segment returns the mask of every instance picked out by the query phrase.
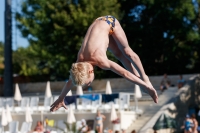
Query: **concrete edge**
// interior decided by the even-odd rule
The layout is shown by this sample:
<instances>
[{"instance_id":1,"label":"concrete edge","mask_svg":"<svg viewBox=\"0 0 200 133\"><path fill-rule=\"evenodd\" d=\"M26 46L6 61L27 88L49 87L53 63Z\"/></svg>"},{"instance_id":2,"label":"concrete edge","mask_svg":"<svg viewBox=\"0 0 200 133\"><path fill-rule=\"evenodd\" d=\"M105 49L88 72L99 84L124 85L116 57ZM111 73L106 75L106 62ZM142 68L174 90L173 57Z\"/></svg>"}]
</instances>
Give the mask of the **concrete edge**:
<instances>
[{"instance_id":1,"label":"concrete edge","mask_svg":"<svg viewBox=\"0 0 200 133\"><path fill-rule=\"evenodd\" d=\"M149 129L152 129L155 123L161 114L165 112L166 110L166 108L171 107L169 106L173 103L169 103L165 105L148 121L139 132L140 133L147 133Z\"/></svg>"},{"instance_id":2,"label":"concrete edge","mask_svg":"<svg viewBox=\"0 0 200 133\"><path fill-rule=\"evenodd\" d=\"M139 132L140 133L149 133L148 130L152 129L155 123L161 114L165 112L167 108L169 108L171 104L175 103L174 102L173 100L174 96L173 98L169 100L169 101L164 104L166 105L163 105L163 106L149 121L143 126L144 127L140 129ZM180 92L183 92L187 90L187 88L188 90L190 86L188 84L184 86L175 94L175 98L176 97L182 93ZM192 80L191 78L190 80Z\"/></svg>"}]
</instances>

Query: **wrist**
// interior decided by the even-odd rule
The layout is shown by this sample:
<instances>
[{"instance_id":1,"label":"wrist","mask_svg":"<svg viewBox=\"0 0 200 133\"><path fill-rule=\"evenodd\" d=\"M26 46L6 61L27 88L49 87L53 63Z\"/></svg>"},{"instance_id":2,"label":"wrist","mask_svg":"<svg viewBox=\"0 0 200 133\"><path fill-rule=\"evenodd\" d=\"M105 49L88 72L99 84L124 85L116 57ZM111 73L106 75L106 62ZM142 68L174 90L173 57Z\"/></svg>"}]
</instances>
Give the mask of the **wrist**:
<instances>
[{"instance_id":1,"label":"wrist","mask_svg":"<svg viewBox=\"0 0 200 133\"><path fill-rule=\"evenodd\" d=\"M148 88L148 85L144 80L142 84L140 84L140 85L145 88Z\"/></svg>"},{"instance_id":2,"label":"wrist","mask_svg":"<svg viewBox=\"0 0 200 133\"><path fill-rule=\"evenodd\" d=\"M65 97L66 96L61 94L58 98L58 99L63 100Z\"/></svg>"},{"instance_id":3,"label":"wrist","mask_svg":"<svg viewBox=\"0 0 200 133\"><path fill-rule=\"evenodd\" d=\"M145 88L149 88L147 84L144 85Z\"/></svg>"}]
</instances>

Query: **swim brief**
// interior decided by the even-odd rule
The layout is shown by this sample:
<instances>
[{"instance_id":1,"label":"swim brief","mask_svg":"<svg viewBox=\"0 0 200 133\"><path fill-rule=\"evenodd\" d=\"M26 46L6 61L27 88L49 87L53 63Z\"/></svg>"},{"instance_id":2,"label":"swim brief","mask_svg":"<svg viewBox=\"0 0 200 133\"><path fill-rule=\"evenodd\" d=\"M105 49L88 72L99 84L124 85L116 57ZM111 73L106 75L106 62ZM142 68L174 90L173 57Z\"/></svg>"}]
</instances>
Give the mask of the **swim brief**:
<instances>
[{"instance_id":1,"label":"swim brief","mask_svg":"<svg viewBox=\"0 0 200 133\"><path fill-rule=\"evenodd\" d=\"M107 22L110 27L109 35L110 35L114 33L115 21L116 18L112 16L108 15L107 16L103 16L96 19L101 20L102 20Z\"/></svg>"}]
</instances>

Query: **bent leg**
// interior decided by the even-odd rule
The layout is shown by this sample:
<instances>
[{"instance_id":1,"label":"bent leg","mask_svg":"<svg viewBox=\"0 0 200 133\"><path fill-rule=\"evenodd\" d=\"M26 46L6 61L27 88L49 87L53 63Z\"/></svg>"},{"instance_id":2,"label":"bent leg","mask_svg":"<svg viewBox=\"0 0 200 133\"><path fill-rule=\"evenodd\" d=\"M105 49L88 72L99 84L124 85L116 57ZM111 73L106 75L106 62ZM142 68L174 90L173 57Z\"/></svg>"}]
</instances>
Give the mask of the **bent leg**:
<instances>
[{"instance_id":1,"label":"bent leg","mask_svg":"<svg viewBox=\"0 0 200 133\"><path fill-rule=\"evenodd\" d=\"M124 55L118 47L118 46L112 36L109 36L109 48L108 48L114 55L123 65L127 70L134 74L138 77L140 77L139 73L138 72L132 64Z\"/></svg>"},{"instance_id":2,"label":"bent leg","mask_svg":"<svg viewBox=\"0 0 200 133\"><path fill-rule=\"evenodd\" d=\"M130 60L127 60L129 59L125 57L125 56L121 51L116 43L116 42L111 35L109 38L109 49L114 55L123 65L128 71L132 73L136 76L140 78L141 78L138 72L132 64ZM150 85L152 87L153 87L150 82L147 81L146 83ZM144 92L147 92L144 90L143 88Z\"/></svg>"},{"instance_id":3,"label":"bent leg","mask_svg":"<svg viewBox=\"0 0 200 133\"><path fill-rule=\"evenodd\" d=\"M114 33L112 35L118 46L121 51L127 59L131 61L131 62L135 67L139 73L141 77L144 81L148 81L149 80L147 76L148 75L146 75L141 62L139 56L134 52L133 51L130 47L128 43L128 41L126 37L125 33L122 28L119 22L118 21L117 19L116 21L114 31Z\"/></svg>"}]
</instances>

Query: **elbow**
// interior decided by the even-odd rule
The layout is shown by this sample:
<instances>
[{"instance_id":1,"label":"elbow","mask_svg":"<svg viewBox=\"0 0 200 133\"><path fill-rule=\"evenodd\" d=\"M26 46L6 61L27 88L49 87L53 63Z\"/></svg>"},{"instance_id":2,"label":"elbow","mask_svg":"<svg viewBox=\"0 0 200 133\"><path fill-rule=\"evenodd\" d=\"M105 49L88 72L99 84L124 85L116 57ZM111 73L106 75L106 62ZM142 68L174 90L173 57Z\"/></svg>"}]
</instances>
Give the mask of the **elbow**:
<instances>
[{"instance_id":1,"label":"elbow","mask_svg":"<svg viewBox=\"0 0 200 133\"><path fill-rule=\"evenodd\" d=\"M134 53L132 54L129 55L129 56L132 60L136 61L140 60L138 55Z\"/></svg>"},{"instance_id":2,"label":"elbow","mask_svg":"<svg viewBox=\"0 0 200 133\"><path fill-rule=\"evenodd\" d=\"M130 47L124 49L125 54L127 57L132 59L133 60L139 60L139 56L134 52L132 50Z\"/></svg>"},{"instance_id":3,"label":"elbow","mask_svg":"<svg viewBox=\"0 0 200 133\"><path fill-rule=\"evenodd\" d=\"M105 70L109 70L110 68L110 66L108 62L102 61L98 61L98 66L103 69Z\"/></svg>"}]
</instances>

